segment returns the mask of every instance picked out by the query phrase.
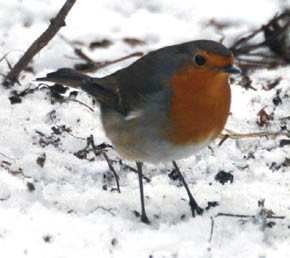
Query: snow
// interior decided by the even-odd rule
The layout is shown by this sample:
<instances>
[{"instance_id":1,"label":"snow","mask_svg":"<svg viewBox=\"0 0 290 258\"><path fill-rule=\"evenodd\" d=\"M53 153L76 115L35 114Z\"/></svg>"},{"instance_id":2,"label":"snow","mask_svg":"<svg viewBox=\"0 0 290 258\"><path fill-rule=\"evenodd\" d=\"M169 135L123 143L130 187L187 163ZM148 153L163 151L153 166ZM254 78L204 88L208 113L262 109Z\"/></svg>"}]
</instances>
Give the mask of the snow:
<instances>
[{"instance_id":1,"label":"snow","mask_svg":"<svg viewBox=\"0 0 290 258\"><path fill-rule=\"evenodd\" d=\"M0 87L0 241L1 257L47 257L51 258L98 257L147 257L161 258L174 257L184 258L213 257L266 257L290 257L289 250L290 183L289 157L290 145L280 146L280 140L289 139L285 136L258 138L228 139L218 148L218 140L197 154L178 163L193 194L202 208L216 200L219 205L206 211L203 215L192 219L184 188L167 176L173 169L171 164L145 164L144 171L150 182L145 183L146 206L151 225L142 224L133 212L140 209L137 174L117 163L113 164L120 178L121 194L110 190L115 187L115 181L103 157L90 156L85 159L79 159L73 154L86 147L86 138L93 134L96 145L104 142L109 143L102 129L98 108L85 93L78 93L77 99L93 108L94 112L77 102L51 103L47 89L38 90L25 96L20 104L11 104L9 100L13 90L20 91L38 86L33 79L61 67L71 67L80 61L73 52L73 47L64 40L83 42L80 46L86 54L96 61L112 60L139 51L146 52L167 45L203 38L218 40L225 36L224 45L230 45L235 38L261 26L284 7L289 6L289 1L258 0L254 1L218 1L130 0L126 1L113 0L77 1L66 19L67 26L34 58L32 65L34 73L21 73L20 85L10 89ZM280 131L283 124L289 130L289 110L290 73L288 67L271 70L258 70L251 75L252 85L256 90L246 90L238 85L239 77L232 86L232 102L231 113L226 127L238 133L246 133L266 131L273 132ZM13 65L28 47L47 27L51 18L58 12L64 1L42 0L0 0L0 57L7 54L7 61ZM251 215L256 216L261 210L257 202L265 198L265 208L285 219L268 219L277 223L272 227L263 228L262 221L247 218L242 219L215 215L221 213ZM138 58L132 58L96 71L93 76L103 76L128 65ZM265 127L259 127L257 114L263 107L268 114L274 113L274 119ZM234 175L233 183L222 184L213 179L220 170ZM108 39L114 43L107 48L88 49L89 42ZM221 31L208 24L211 19L222 22L229 21L233 24ZM126 37L144 40L144 44L133 47L122 41ZM279 77L283 78L274 90L264 91L263 86ZM71 131L53 135L52 127L57 128L64 125ZM0 75L7 74L9 67L3 59L0 63ZM282 103L276 107L272 101L279 89ZM108 156L117 161L117 153L109 148ZM43 166L38 163L42 156L45 160ZM122 161L131 166L135 164Z\"/></svg>"}]
</instances>

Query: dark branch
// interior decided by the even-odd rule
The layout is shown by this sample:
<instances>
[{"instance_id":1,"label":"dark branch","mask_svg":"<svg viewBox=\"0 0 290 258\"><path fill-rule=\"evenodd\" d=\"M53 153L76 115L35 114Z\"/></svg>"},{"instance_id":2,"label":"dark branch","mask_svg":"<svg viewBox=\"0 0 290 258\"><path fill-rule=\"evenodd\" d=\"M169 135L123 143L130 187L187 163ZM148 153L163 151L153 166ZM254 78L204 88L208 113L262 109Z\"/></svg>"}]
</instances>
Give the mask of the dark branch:
<instances>
[{"instance_id":1,"label":"dark branch","mask_svg":"<svg viewBox=\"0 0 290 258\"><path fill-rule=\"evenodd\" d=\"M288 36L290 27L290 9L286 9L284 12L279 15L275 15L266 25L263 25L258 29L254 31L250 34L237 40L230 48L235 56L236 57L236 61L240 68L245 71L245 70L259 68L275 68L282 65L288 65L290 62L290 45L288 40Z\"/></svg>"},{"instance_id":2,"label":"dark branch","mask_svg":"<svg viewBox=\"0 0 290 258\"><path fill-rule=\"evenodd\" d=\"M16 83L14 82L18 82L18 76L33 58L43 47L47 45L50 40L55 36L60 29L61 27L65 26L65 21L64 21L68 13L69 12L76 1L77 0L67 0L55 18L51 19L49 27L41 34L39 38L35 40L25 53L16 64L8 74L5 81L6 85L10 85Z\"/></svg>"}]
</instances>

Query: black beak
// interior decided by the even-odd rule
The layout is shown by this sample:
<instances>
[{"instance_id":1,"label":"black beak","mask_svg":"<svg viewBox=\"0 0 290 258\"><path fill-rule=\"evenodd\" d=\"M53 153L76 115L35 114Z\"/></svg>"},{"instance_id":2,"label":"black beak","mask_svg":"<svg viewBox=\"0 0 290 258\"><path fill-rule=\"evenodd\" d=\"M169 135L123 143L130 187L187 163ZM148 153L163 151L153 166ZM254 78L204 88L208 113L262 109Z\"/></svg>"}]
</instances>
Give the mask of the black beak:
<instances>
[{"instance_id":1,"label":"black beak","mask_svg":"<svg viewBox=\"0 0 290 258\"><path fill-rule=\"evenodd\" d=\"M228 66L222 68L223 71L230 74L239 74L241 73L240 69L232 65L228 65Z\"/></svg>"}]
</instances>

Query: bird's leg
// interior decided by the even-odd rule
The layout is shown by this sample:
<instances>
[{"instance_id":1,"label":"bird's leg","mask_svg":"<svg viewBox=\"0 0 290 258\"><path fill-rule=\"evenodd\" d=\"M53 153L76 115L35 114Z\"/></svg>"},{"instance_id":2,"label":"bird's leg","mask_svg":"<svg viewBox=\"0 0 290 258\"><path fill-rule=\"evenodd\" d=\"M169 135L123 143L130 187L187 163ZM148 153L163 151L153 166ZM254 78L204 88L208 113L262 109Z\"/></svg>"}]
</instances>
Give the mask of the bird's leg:
<instances>
[{"instance_id":1,"label":"bird's leg","mask_svg":"<svg viewBox=\"0 0 290 258\"><path fill-rule=\"evenodd\" d=\"M138 175L139 183L140 194L141 202L141 221L146 224L150 224L150 222L146 214L145 207L144 197L143 184L142 167L143 164L140 162L136 162Z\"/></svg>"},{"instance_id":2,"label":"bird's leg","mask_svg":"<svg viewBox=\"0 0 290 258\"><path fill-rule=\"evenodd\" d=\"M193 218L194 216L195 218L196 212L199 216L200 215L203 213L203 209L199 207L196 201L193 197L189 189L187 184L184 179L182 174L179 169L176 162L174 161L172 161L174 167L177 173L185 188L189 198L189 204L191 208Z\"/></svg>"}]
</instances>

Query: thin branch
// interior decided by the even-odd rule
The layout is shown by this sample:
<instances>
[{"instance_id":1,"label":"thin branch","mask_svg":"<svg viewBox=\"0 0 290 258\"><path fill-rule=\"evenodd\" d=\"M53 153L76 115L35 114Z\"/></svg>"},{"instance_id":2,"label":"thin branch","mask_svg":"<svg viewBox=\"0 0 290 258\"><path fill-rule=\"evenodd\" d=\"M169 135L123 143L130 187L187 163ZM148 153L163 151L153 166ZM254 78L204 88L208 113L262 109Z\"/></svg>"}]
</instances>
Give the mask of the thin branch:
<instances>
[{"instance_id":1,"label":"thin branch","mask_svg":"<svg viewBox=\"0 0 290 258\"><path fill-rule=\"evenodd\" d=\"M138 173L136 168L133 168L133 167L123 163L124 162L121 162L121 166L124 168L129 170L137 174ZM148 183L152 182L151 181L150 179L142 174L142 178Z\"/></svg>"},{"instance_id":2,"label":"thin branch","mask_svg":"<svg viewBox=\"0 0 290 258\"><path fill-rule=\"evenodd\" d=\"M237 64L244 70L259 68L275 68L280 65L286 65L290 63L289 52L290 51L288 37L288 32L290 25L290 9L286 9L283 13L279 15L275 15L267 24L262 26L248 35L237 40L230 48L235 56ZM247 57L260 56L259 60L243 59L240 58L241 55ZM267 55L259 54L255 54L255 52L262 50L267 53ZM261 35L258 40L259 33ZM262 35L262 41L260 39ZM255 39L257 43L254 42ZM276 61L271 61L274 59Z\"/></svg>"},{"instance_id":3,"label":"thin branch","mask_svg":"<svg viewBox=\"0 0 290 258\"><path fill-rule=\"evenodd\" d=\"M116 190L120 193L121 193L119 181L119 177L111 163L111 161L106 154L104 150L95 145L93 135L89 135L91 136L87 138L87 146L91 145L92 147L93 153L94 151L95 156L98 156L100 152L101 153L105 159L107 163L109 168L113 174L116 182L117 187Z\"/></svg>"},{"instance_id":4,"label":"thin branch","mask_svg":"<svg viewBox=\"0 0 290 258\"><path fill-rule=\"evenodd\" d=\"M238 47L242 45L246 42L247 42L251 39L253 38L259 33L263 31L262 27L257 30L248 35L248 36L240 38L231 48L231 49L237 56L238 52L239 47L238 49Z\"/></svg>"},{"instance_id":5,"label":"thin branch","mask_svg":"<svg viewBox=\"0 0 290 258\"><path fill-rule=\"evenodd\" d=\"M76 69L81 71L84 72L93 72L97 70L105 67L125 60L134 57L139 57L144 55L144 53L142 52L135 52L133 53L111 61L107 61L99 62L93 60L89 57L80 49L75 49L75 54L79 56L82 59L86 61L88 65L78 64L75 67Z\"/></svg>"},{"instance_id":6,"label":"thin branch","mask_svg":"<svg viewBox=\"0 0 290 258\"><path fill-rule=\"evenodd\" d=\"M236 139L246 138L257 137L262 137L275 136L273 137L281 136L285 136L290 137L290 132L283 132L279 131L275 132L257 132L244 134L234 133L233 131L226 129L225 129L229 134L229 138Z\"/></svg>"},{"instance_id":7,"label":"thin branch","mask_svg":"<svg viewBox=\"0 0 290 258\"><path fill-rule=\"evenodd\" d=\"M64 21L68 13L69 12L76 1L77 0L67 0L55 18L51 19L49 27L41 34L39 38L35 40L25 53L16 64L8 74L6 78L5 83L6 85L10 85L16 82L18 82L18 76L33 58L42 48L46 46L51 39L55 36L60 29L61 27L65 26L65 21Z\"/></svg>"},{"instance_id":8,"label":"thin branch","mask_svg":"<svg viewBox=\"0 0 290 258\"><path fill-rule=\"evenodd\" d=\"M279 119L282 121L285 120L290 120L290 116L285 117Z\"/></svg>"},{"instance_id":9,"label":"thin branch","mask_svg":"<svg viewBox=\"0 0 290 258\"><path fill-rule=\"evenodd\" d=\"M235 139L249 138L260 137L267 137L271 136L275 137L280 136L285 136L290 137L290 133L289 131L285 132L278 131L276 132L260 132L248 133L244 134L236 133L228 129L223 129L229 134L222 134L221 136L221 140L218 145L219 146L221 146L228 138Z\"/></svg>"},{"instance_id":10,"label":"thin branch","mask_svg":"<svg viewBox=\"0 0 290 258\"><path fill-rule=\"evenodd\" d=\"M144 53L142 52L135 52L133 53L114 60L106 61L96 61L91 58L86 54L84 53L82 49L75 47L76 43L72 42L62 35L60 35L60 38L66 42L69 46L73 48L74 52L78 57L86 62L85 64L76 64L75 67L76 70L84 72L94 72L97 70L116 63L120 62L133 57L139 57L144 55Z\"/></svg>"},{"instance_id":11,"label":"thin branch","mask_svg":"<svg viewBox=\"0 0 290 258\"><path fill-rule=\"evenodd\" d=\"M243 218L256 218L256 215L249 215L239 214L223 213L218 213L218 214L214 216L217 217L223 216L228 217ZM271 219L284 219L287 217L285 216L279 216L267 215L267 220L268 218Z\"/></svg>"},{"instance_id":12,"label":"thin branch","mask_svg":"<svg viewBox=\"0 0 290 258\"><path fill-rule=\"evenodd\" d=\"M209 241L208 242L210 243L212 239L214 230L214 219L211 215L210 219L211 221L211 227Z\"/></svg>"},{"instance_id":13,"label":"thin branch","mask_svg":"<svg viewBox=\"0 0 290 258\"><path fill-rule=\"evenodd\" d=\"M81 101L76 99L67 98L65 99L57 99L54 101L61 103L68 102L70 101L78 103L84 106L90 110L91 112L95 112L95 110L86 104L82 102Z\"/></svg>"},{"instance_id":14,"label":"thin branch","mask_svg":"<svg viewBox=\"0 0 290 258\"><path fill-rule=\"evenodd\" d=\"M111 163L112 163L108 156L105 152L106 151L103 151L101 152L107 163L109 168L112 172L114 175L117 187L117 190L120 194L121 192L120 190L119 177Z\"/></svg>"},{"instance_id":15,"label":"thin branch","mask_svg":"<svg viewBox=\"0 0 290 258\"><path fill-rule=\"evenodd\" d=\"M0 155L1 155L6 158L13 161L14 163L15 161L15 159L14 159L10 157L9 157L1 152L0 151Z\"/></svg>"},{"instance_id":16,"label":"thin branch","mask_svg":"<svg viewBox=\"0 0 290 258\"><path fill-rule=\"evenodd\" d=\"M99 209L103 210L107 212L113 216L117 216L111 211L114 209L110 208L105 208L101 206L96 207L93 211L93 212Z\"/></svg>"}]
</instances>

